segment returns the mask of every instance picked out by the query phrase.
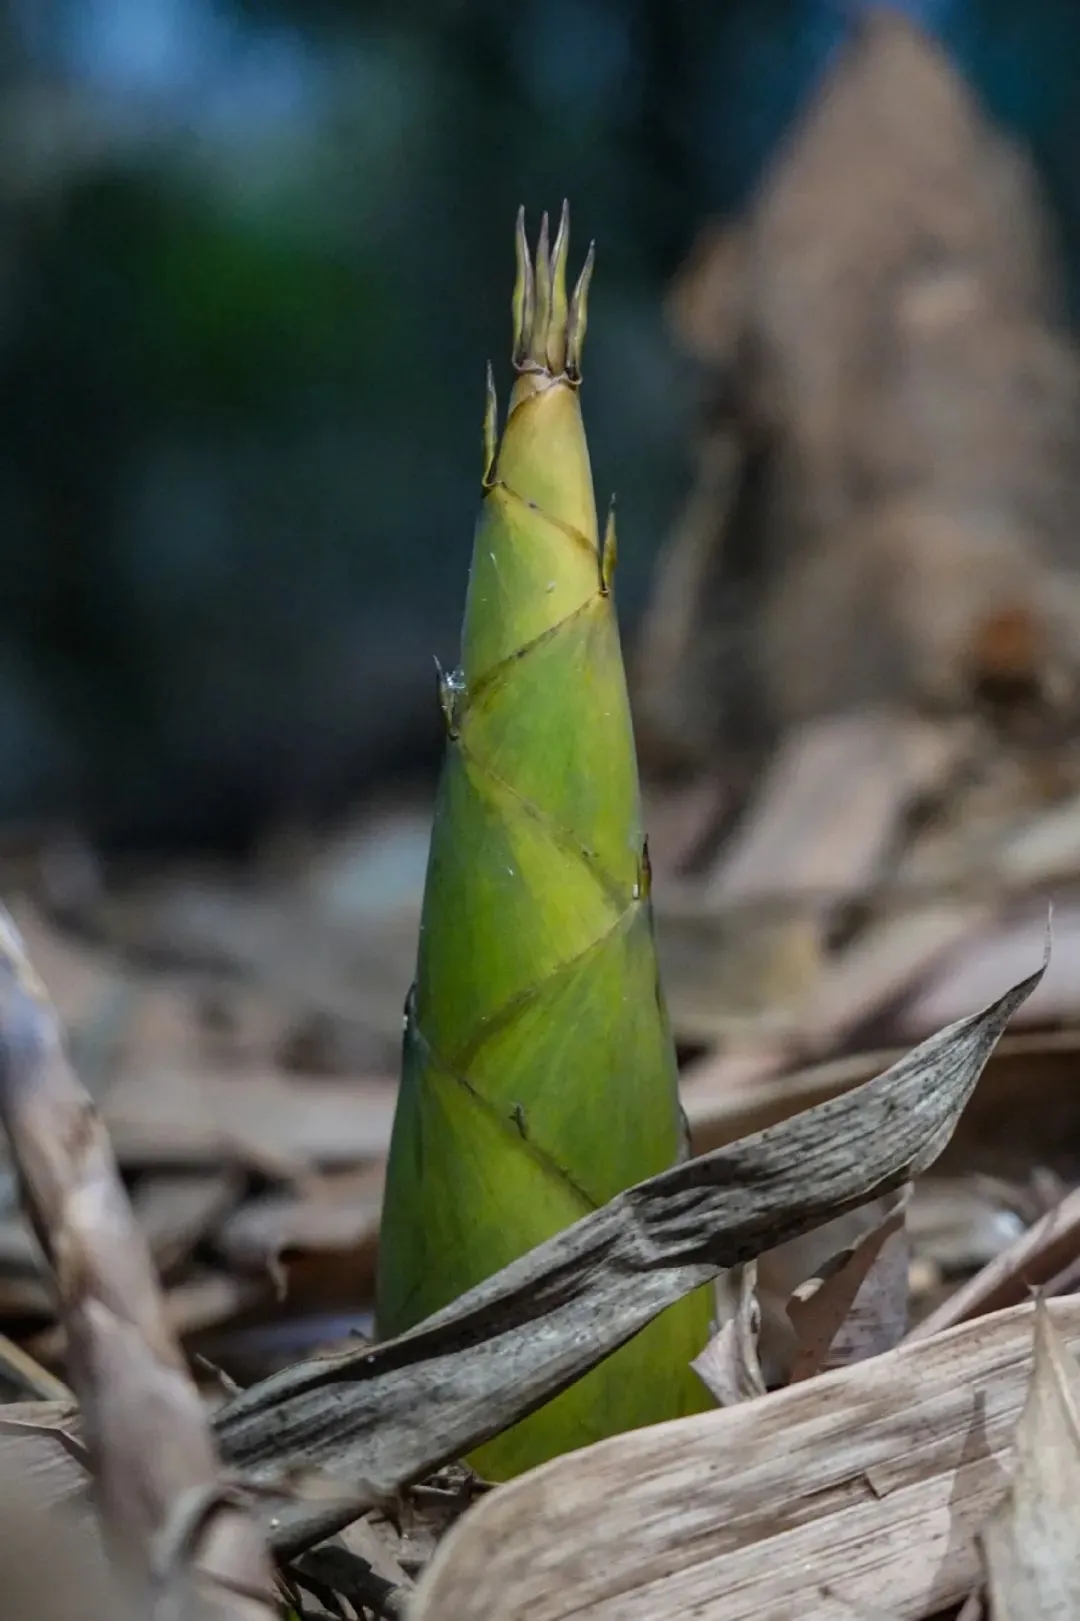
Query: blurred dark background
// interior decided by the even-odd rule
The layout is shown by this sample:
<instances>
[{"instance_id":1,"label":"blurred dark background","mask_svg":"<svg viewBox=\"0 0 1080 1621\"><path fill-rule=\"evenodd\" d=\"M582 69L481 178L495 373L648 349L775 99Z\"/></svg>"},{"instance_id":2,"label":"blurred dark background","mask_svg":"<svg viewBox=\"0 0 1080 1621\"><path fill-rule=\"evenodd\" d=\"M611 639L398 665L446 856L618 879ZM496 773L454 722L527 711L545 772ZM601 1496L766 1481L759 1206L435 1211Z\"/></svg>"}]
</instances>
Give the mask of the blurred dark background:
<instances>
[{"instance_id":1,"label":"blurred dark background","mask_svg":"<svg viewBox=\"0 0 1080 1621\"><path fill-rule=\"evenodd\" d=\"M664 331L663 292L704 220L743 205L792 116L841 42L851 8L830 0L353 0L6 0L0 14L0 820L60 818L112 843L239 845L270 822L332 814L385 781L430 774L440 746L431 655L454 659L477 498L484 363L490 356L506 389L513 214L572 202L576 259L595 236L599 258L588 344L586 410L599 493L620 495L620 609L632 634L654 557L686 479L695 379ZM943 41L990 111L1034 152L1066 253L1075 310L1080 279L1080 9L1075 0L927 0L904 7Z\"/></svg>"}]
</instances>

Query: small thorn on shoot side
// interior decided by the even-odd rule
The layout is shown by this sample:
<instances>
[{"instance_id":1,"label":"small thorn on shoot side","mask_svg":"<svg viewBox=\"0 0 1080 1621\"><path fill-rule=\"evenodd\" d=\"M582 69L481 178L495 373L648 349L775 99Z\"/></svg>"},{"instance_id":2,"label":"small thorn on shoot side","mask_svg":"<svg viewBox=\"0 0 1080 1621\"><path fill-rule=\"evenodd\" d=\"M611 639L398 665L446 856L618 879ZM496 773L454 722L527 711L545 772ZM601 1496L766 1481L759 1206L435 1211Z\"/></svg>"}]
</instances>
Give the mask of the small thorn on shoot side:
<instances>
[{"instance_id":1,"label":"small thorn on shoot side","mask_svg":"<svg viewBox=\"0 0 1080 1621\"><path fill-rule=\"evenodd\" d=\"M543 212L535 259L535 306L532 339L529 352L529 360L539 367L546 369L547 364L546 347L552 300L552 267L549 246L549 227L548 214Z\"/></svg>"},{"instance_id":2,"label":"small thorn on shoot side","mask_svg":"<svg viewBox=\"0 0 1080 1621\"><path fill-rule=\"evenodd\" d=\"M486 375L486 394L483 424L483 463L482 482L485 487L490 487L497 453L497 398L492 367L489 360Z\"/></svg>"},{"instance_id":3,"label":"small thorn on shoot side","mask_svg":"<svg viewBox=\"0 0 1080 1621\"><path fill-rule=\"evenodd\" d=\"M566 370L569 377L574 380L579 380L581 375L581 359L587 325L588 307L588 296L595 260L595 243L590 243L586 258L570 301L567 330L567 347Z\"/></svg>"},{"instance_id":4,"label":"small thorn on shoot side","mask_svg":"<svg viewBox=\"0 0 1080 1621\"><path fill-rule=\"evenodd\" d=\"M448 736L452 741L458 737L458 722L457 705L461 687L452 674L445 672L437 656L434 657L437 680L438 698Z\"/></svg>"},{"instance_id":5,"label":"small thorn on shoot side","mask_svg":"<svg viewBox=\"0 0 1080 1621\"><path fill-rule=\"evenodd\" d=\"M610 501L601 551L601 589L604 595L611 594L617 562L617 544L615 510L615 498L613 494Z\"/></svg>"},{"instance_id":6,"label":"small thorn on shoot side","mask_svg":"<svg viewBox=\"0 0 1080 1621\"><path fill-rule=\"evenodd\" d=\"M525 224L525 213L523 205L518 211L515 236L516 274L512 305L514 334L513 343L513 364L519 367L525 363L528 358L534 321L534 307L535 293L533 269L528 247Z\"/></svg>"},{"instance_id":7,"label":"small thorn on shoot side","mask_svg":"<svg viewBox=\"0 0 1080 1621\"><path fill-rule=\"evenodd\" d=\"M546 340L546 359L549 370L556 375L562 374L566 366L568 326L567 269L569 246L569 203L564 200L557 234L551 257L551 305Z\"/></svg>"}]
</instances>

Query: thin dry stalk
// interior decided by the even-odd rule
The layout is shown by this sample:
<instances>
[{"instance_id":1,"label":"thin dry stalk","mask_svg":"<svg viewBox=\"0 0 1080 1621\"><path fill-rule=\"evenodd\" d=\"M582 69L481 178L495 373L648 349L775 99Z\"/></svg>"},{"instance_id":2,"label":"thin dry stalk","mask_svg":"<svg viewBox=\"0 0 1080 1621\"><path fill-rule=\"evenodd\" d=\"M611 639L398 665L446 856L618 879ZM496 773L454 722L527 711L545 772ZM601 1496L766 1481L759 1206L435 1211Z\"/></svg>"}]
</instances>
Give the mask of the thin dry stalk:
<instances>
[{"instance_id":1,"label":"thin dry stalk","mask_svg":"<svg viewBox=\"0 0 1080 1621\"><path fill-rule=\"evenodd\" d=\"M140 1586L200 1604L199 1612L241 1621L266 1621L274 1612L272 1571L257 1526L226 1491L201 1401L168 1326L150 1255L119 1177L110 1142L91 1099L65 1057L59 1020L8 915L0 910L0 1117L8 1133L31 1220L52 1269L67 1337L69 1377L81 1404L105 1532L120 1569Z\"/></svg>"},{"instance_id":2,"label":"thin dry stalk","mask_svg":"<svg viewBox=\"0 0 1080 1621\"><path fill-rule=\"evenodd\" d=\"M925 1339L965 1321L1023 1302L1033 1289L1050 1285L1080 1257L1080 1191L1073 1191L910 1331L907 1340Z\"/></svg>"},{"instance_id":3,"label":"thin dry stalk","mask_svg":"<svg viewBox=\"0 0 1080 1621\"><path fill-rule=\"evenodd\" d=\"M0 1372L7 1381L19 1388L21 1395L31 1399L50 1401L73 1401L72 1394L63 1381L39 1363L29 1353L0 1332Z\"/></svg>"}]
</instances>

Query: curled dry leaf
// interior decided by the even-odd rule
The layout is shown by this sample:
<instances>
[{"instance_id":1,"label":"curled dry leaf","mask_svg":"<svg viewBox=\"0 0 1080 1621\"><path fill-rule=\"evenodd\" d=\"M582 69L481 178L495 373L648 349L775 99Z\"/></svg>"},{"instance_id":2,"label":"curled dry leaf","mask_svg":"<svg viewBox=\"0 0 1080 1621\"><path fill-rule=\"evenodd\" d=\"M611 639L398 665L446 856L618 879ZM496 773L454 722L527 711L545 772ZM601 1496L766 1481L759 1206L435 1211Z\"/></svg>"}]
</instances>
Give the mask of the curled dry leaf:
<instances>
[{"instance_id":1,"label":"curled dry leaf","mask_svg":"<svg viewBox=\"0 0 1080 1621\"><path fill-rule=\"evenodd\" d=\"M906 1231L906 1209L911 1193L910 1183L897 1194L884 1218L855 1244L822 1269L822 1275L800 1286L788 1302L787 1312L801 1345L791 1372L791 1381L802 1380L826 1369L844 1366L893 1348L901 1340L906 1326L909 1249Z\"/></svg>"},{"instance_id":2,"label":"curled dry leaf","mask_svg":"<svg viewBox=\"0 0 1080 1621\"><path fill-rule=\"evenodd\" d=\"M761 1325L761 1312L756 1292L757 1266L754 1260L736 1269L738 1293L734 1312L721 1326L691 1365L721 1406L729 1406L766 1393L766 1385L758 1354L758 1337Z\"/></svg>"},{"instance_id":3,"label":"curled dry leaf","mask_svg":"<svg viewBox=\"0 0 1080 1621\"><path fill-rule=\"evenodd\" d=\"M763 1313L759 1350L767 1381L774 1388L788 1383L800 1351L800 1341L787 1310L788 1304L799 1287L838 1269L838 1258L844 1258L887 1217L893 1207L891 1194L873 1200L762 1256L758 1265L758 1292Z\"/></svg>"},{"instance_id":4,"label":"curled dry leaf","mask_svg":"<svg viewBox=\"0 0 1080 1621\"><path fill-rule=\"evenodd\" d=\"M1044 1301L1037 1301L1034 1313L1034 1362L1025 1405L1015 1433L1016 1466L1007 1497L989 1521L981 1538L987 1565L995 1621L1074 1621L1080 1614L1080 1539L1077 1516L1080 1499L1080 1372Z\"/></svg>"},{"instance_id":5,"label":"curled dry leaf","mask_svg":"<svg viewBox=\"0 0 1080 1621\"><path fill-rule=\"evenodd\" d=\"M581 1376L673 1302L717 1275L898 1187L933 1163L943 1149L1008 1018L1039 982L1042 968L985 1010L937 1034L873 1081L756 1135L681 1164L619 1195L396 1340L297 1365L256 1385L223 1407L214 1422L225 1461L268 1482L305 1469L323 1468L343 1482L339 1504L287 1505L276 1515L272 1538L277 1551L296 1551L356 1516L357 1512L496 1434Z\"/></svg>"}]
</instances>

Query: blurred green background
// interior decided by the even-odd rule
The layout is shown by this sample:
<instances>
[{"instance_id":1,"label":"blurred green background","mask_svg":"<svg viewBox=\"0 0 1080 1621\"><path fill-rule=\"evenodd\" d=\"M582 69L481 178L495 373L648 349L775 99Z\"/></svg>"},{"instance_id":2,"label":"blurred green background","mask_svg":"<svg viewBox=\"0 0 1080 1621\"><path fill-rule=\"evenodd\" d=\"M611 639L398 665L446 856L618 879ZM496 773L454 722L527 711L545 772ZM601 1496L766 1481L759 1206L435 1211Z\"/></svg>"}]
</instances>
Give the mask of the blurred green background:
<instances>
[{"instance_id":1,"label":"blurred green background","mask_svg":"<svg viewBox=\"0 0 1080 1621\"><path fill-rule=\"evenodd\" d=\"M706 216L738 208L849 24L842 0L516 0L5 0L0 26L0 819L61 816L110 841L239 843L268 820L332 812L388 777L430 772L440 742L431 655L453 661L477 498L484 363L490 356L506 392L513 214L572 202L575 264L591 236L599 246L584 396L599 491L620 496L620 609L631 632L655 553L686 478L695 381L664 333L663 289ZM1058 217L1075 287L1080 281L1080 6L1073 0L908 4L946 44L991 109L1033 148Z\"/></svg>"}]
</instances>

